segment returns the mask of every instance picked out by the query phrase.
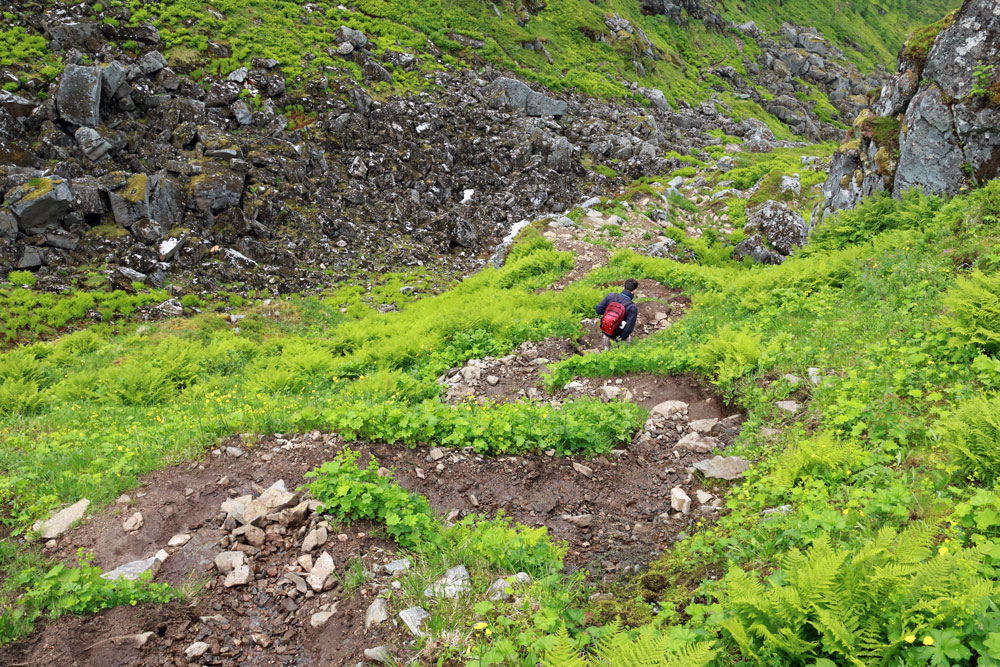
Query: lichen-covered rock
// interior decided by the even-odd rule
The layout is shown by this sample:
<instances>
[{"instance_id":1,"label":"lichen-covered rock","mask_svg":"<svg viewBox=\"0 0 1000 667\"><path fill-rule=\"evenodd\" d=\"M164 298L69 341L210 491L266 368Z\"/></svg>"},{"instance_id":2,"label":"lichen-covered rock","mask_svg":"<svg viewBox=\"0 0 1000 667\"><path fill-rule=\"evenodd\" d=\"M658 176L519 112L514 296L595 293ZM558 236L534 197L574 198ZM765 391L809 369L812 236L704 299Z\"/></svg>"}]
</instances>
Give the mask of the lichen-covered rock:
<instances>
[{"instance_id":1,"label":"lichen-covered rock","mask_svg":"<svg viewBox=\"0 0 1000 667\"><path fill-rule=\"evenodd\" d=\"M978 82L974 72L978 66L996 65L1000 57L1000 5L994 0L965 0L953 24L939 34L929 54L923 74L924 79L935 82L949 99L962 99L968 97Z\"/></svg>"},{"instance_id":2,"label":"lichen-covered rock","mask_svg":"<svg viewBox=\"0 0 1000 667\"><path fill-rule=\"evenodd\" d=\"M942 97L941 90L934 85L918 93L910 103L904 121L899 161L892 193L896 196L913 187L921 187L927 192L940 195L957 193L965 181L966 176L963 170L964 156L955 135L954 118L951 110Z\"/></svg>"},{"instance_id":3,"label":"lichen-covered rock","mask_svg":"<svg viewBox=\"0 0 1000 667\"><path fill-rule=\"evenodd\" d=\"M193 176L187 187L187 193L190 198L187 204L202 213L215 213L240 204L242 197L245 180L245 176L217 163L206 164L204 173Z\"/></svg>"},{"instance_id":4,"label":"lichen-covered rock","mask_svg":"<svg viewBox=\"0 0 1000 667\"><path fill-rule=\"evenodd\" d=\"M29 117L36 109L39 105L30 100L0 88L0 107L16 119Z\"/></svg>"},{"instance_id":5,"label":"lichen-covered rock","mask_svg":"<svg viewBox=\"0 0 1000 667\"><path fill-rule=\"evenodd\" d=\"M777 265L782 263L785 260L783 255L767 247L764 243L760 234L755 234L742 240L734 249L733 256L737 261L748 257L756 262L763 264Z\"/></svg>"},{"instance_id":6,"label":"lichen-covered rock","mask_svg":"<svg viewBox=\"0 0 1000 667\"><path fill-rule=\"evenodd\" d=\"M524 83L514 79L500 77L485 88L484 92L491 107L505 109L509 111L522 111L530 116L561 116L566 113L568 106L566 102L554 99L540 93L535 92Z\"/></svg>"},{"instance_id":7,"label":"lichen-covered rock","mask_svg":"<svg viewBox=\"0 0 1000 667\"><path fill-rule=\"evenodd\" d=\"M66 182L60 179L42 178L34 179L27 184L15 189L7 194L7 200L10 204L10 210L17 219L21 230L27 232L43 227L48 224L58 223L69 210L72 202L72 194Z\"/></svg>"},{"instance_id":8,"label":"lichen-covered rock","mask_svg":"<svg viewBox=\"0 0 1000 667\"><path fill-rule=\"evenodd\" d=\"M100 106L102 83L102 77L101 68L97 66L89 66L69 65L63 73L57 96L57 104L60 116L64 120L74 125L94 127L100 123Z\"/></svg>"},{"instance_id":9,"label":"lichen-covered rock","mask_svg":"<svg viewBox=\"0 0 1000 667\"><path fill-rule=\"evenodd\" d=\"M149 177L143 173L138 173L129 177L122 188L108 193L111 209L117 224L123 227L130 227L136 222L149 216L148 203L148 197Z\"/></svg>"},{"instance_id":10,"label":"lichen-covered rock","mask_svg":"<svg viewBox=\"0 0 1000 667\"><path fill-rule=\"evenodd\" d=\"M784 203L772 200L766 202L747 212L747 222L743 230L749 235L759 232L780 254L788 256L795 248L805 245L808 228L803 217Z\"/></svg>"}]
</instances>

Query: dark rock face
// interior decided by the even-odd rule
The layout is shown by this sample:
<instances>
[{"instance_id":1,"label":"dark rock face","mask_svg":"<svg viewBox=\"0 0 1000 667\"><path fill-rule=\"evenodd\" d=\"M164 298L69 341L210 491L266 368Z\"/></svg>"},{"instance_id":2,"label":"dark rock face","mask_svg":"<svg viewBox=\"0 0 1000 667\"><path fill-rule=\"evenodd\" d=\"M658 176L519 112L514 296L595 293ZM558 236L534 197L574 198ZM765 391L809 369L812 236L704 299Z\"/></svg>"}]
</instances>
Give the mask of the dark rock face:
<instances>
[{"instance_id":1,"label":"dark rock face","mask_svg":"<svg viewBox=\"0 0 1000 667\"><path fill-rule=\"evenodd\" d=\"M962 170L964 155L956 140L952 111L944 101L938 88L934 86L923 90L915 96L908 107L901 136L899 163L896 173L893 191L894 196L914 186L923 187L927 192L940 195L957 193L967 178Z\"/></svg>"},{"instance_id":2,"label":"dark rock face","mask_svg":"<svg viewBox=\"0 0 1000 667\"><path fill-rule=\"evenodd\" d=\"M530 116L561 116L566 113L568 106L566 102L557 100L532 90L524 83L514 79L504 78L498 78L484 90L492 108L501 108L511 111L522 111Z\"/></svg>"},{"instance_id":3,"label":"dark rock face","mask_svg":"<svg viewBox=\"0 0 1000 667\"><path fill-rule=\"evenodd\" d=\"M58 92L57 101L60 117L69 123L80 126L96 127L100 122L100 104L102 84L102 78L101 69L96 66L88 66L70 65L66 69L62 77Z\"/></svg>"},{"instance_id":4,"label":"dark rock face","mask_svg":"<svg viewBox=\"0 0 1000 667\"><path fill-rule=\"evenodd\" d=\"M759 234L755 234L745 239L737 245L734 249L733 257L739 260L748 257L757 263L775 265L781 264L784 260L783 255L767 247Z\"/></svg>"},{"instance_id":5,"label":"dark rock face","mask_svg":"<svg viewBox=\"0 0 1000 667\"><path fill-rule=\"evenodd\" d=\"M930 193L950 196L1000 175L1000 6L992 0L967 0L957 14L954 23L940 31L925 61L908 59L903 51L896 74L885 83L877 100L854 123L854 139L837 151L824 191L826 201L823 216L852 207L871 194L887 190L897 197L910 188L921 188Z\"/></svg>"}]
</instances>

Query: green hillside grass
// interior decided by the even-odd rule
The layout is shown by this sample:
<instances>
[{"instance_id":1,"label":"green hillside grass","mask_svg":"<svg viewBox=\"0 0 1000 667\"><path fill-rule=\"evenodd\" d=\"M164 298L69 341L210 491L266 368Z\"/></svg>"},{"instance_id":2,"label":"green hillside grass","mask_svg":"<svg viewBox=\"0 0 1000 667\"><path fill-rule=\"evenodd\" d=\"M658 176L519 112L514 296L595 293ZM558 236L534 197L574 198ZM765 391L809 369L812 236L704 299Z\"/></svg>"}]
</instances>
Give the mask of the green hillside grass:
<instances>
[{"instance_id":1,"label":"green hillside grass","mask_svg":"<svg viewBox=\"0 0 1000 667\"><path fill-rule=\"evenodd\" d=\"M358 0L343 10L332 0L314 2L319 11L305 12L301 3L290 0L217 0L209 4L201 0L129 0L132 24L150 22L160 30L171 61L196 75L223 74L248 63L252 57L272 57L280 63L293 89L324 68L361 79L359 67L327 52L334 32L342 23L364 31L377 45L377 52L388 48L408 50L420 56L424 73L445 64L494 65L556 90L573 90L598 97L630 97L629 81L663 90L670 102L698 103L718 92L741 116L763 117L780 126L753 102L738 100L729 94L729 84L708 72L714 67L733 66L743 74L743 58L756 58L758 50L754 41L708 31L699 20L682 27L661 16L644 16L637 0L552 0L523 26L517 20L527 15L519 2L497 2L498 17L491 3L474 0ZM777 29L785 19L815 27L844 49L846 57L868 71L879 64L893 70L896 54L910 30L935 20L960 4L957 0L888 0L879 5L860 3L859 7L830 0L786 0L778 13L771 2L753 0L743 3L720 3L723 16L738 23L753 18L763 29ZM0 63L21 65L25 76L43 72L50 79L60 74L58 54L49 53L38 36L27 36L22 27L0 28ZM639 38L632 36L607 42L590 39L610 34L604 19L616 13L643 30L658 52L655 60L643 55ZM394 70L395 85L375 84L375 89L403 91L428 87L427 80L413 72ZM233 56L222 59L209 54L208 40L230 47ZM551 65L540 51L525 49L522 44L538 39L554 60ZM459 43L464 37L483 41L479 50ZM439 62L428 54L428 40L443 53ZM639 61L647 73L639 77L632 63ZM821 103L821 114L831 111Z\"/></svg>"}]
</instances>

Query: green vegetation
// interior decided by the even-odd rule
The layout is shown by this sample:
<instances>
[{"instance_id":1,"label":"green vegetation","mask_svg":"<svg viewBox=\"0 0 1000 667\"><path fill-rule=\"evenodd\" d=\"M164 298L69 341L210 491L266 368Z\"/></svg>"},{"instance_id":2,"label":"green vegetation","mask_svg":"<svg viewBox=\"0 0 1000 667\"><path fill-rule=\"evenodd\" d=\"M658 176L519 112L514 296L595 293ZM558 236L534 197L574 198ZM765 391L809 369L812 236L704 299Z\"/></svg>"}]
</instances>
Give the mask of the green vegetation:
<instances>
[{"instance_id":1,"label":"green vegetation","mask_svg":"<svg viewBox=\"0 0 1000 667\"><path fill-rule=\"evenodd\" d=\"M125 604L133 605L150 602L163 603L175 598L176 594L165 584L149 583L149 574L144 575L137 581L122 580L112 581L102 578L102 570L89 564L88 558L81 558L77 568L68 568L62 564L48 565L31 554L19 554L8 543L0 542L0 561L17 564L15 576L6 580L0 587L0 600L6 602L0 616L0 645L11 639L28 633L40 618L55 619L65 614L86 614ZM22 593L9 605L7 599L20 588Z\"/></svg>"},{"instance_id":2,"label":"green vegetation","mask_svg":"<svg viewBox=\"0 0 1000 667\"><path fill-rule=\"evenodd\" d=\"M140 308L167 300L171 297L166 291L155 289L142 289L133 294L123 291L72 290L59 294L31 290L37 279L32 273L24 271L13 271L8 276L9 286L0 286L0 312L5 313L0 328L0 344L8 344L45 338L86 322L94 313L104 322L128 319Z\"/></svg>"},{"instance_id":3,"label":"green vegetation","mask_svg":"<svg viewBox=\"0 0 1000 667\"><path fill-rule=\"evenodd\" d=\"M917 29L910 34L905 43L903 50L903 57L921 63L925 62L934 43L941 31L953 25L957 16L957 8L933 23Z\"/></svg>"}]
</instances>

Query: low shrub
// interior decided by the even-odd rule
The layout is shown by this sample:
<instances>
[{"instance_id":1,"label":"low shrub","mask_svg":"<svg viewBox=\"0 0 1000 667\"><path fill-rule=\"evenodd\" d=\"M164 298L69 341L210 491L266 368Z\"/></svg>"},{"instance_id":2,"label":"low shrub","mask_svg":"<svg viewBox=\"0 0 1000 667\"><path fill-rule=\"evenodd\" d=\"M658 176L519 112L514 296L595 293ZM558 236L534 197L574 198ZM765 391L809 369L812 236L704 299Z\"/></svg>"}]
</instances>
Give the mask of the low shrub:
<instances>
[{"instance_id":1,"label":"low shrub","mask_svg":"<svg viewBox=\"0 0 1000 667\"><path fill-rule=\"evenodd\" d=\"M332 514L340 521L369 520L383 525L388 535L402 547L411 548L423 543L437 541L439 529L427 499L404 489L393 483L391 475L380 475L378 462L372 456L367 467L359 467L356 462L360 453L346 448L333 459L314 471L306 473L305 478L316 480L308 484L310 492L323 503L321 511Z\"/></svg>"}]
</instances>

